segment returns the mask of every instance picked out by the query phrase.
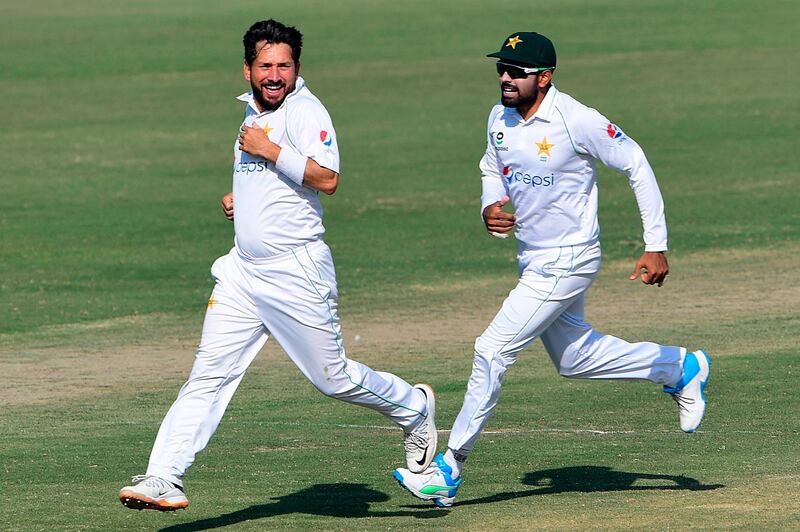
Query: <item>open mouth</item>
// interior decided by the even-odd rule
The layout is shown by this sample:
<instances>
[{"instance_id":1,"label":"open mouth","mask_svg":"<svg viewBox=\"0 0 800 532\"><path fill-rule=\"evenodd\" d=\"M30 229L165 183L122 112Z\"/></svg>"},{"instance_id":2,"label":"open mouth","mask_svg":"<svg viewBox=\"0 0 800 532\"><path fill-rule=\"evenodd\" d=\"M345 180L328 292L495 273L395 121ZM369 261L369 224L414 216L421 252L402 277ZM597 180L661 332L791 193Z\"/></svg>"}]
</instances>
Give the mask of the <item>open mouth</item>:
<instances>
[{"instance_id":1,"label":"open mouth","mask_svg":"<svg viewBox=\"0 0 800 532\"><path fill-rule=\"evenodd\" d=\"M281 83L274 84L269 83L262 85L262 89L266 94L268 96L278 96L285 87L285 84Z\"/></svg>"},{"instance_id":2,"label":"open mouth","mask_svg":"<svg viewBox=\"0 0 800 532\"><path fill-rule=\"evenodd\" d=\"M501 91L503 95L510 95L515 94L519 92L517 88L514 85L510 84L503 83L501 86Z\"/></svg>"}]
</instances>

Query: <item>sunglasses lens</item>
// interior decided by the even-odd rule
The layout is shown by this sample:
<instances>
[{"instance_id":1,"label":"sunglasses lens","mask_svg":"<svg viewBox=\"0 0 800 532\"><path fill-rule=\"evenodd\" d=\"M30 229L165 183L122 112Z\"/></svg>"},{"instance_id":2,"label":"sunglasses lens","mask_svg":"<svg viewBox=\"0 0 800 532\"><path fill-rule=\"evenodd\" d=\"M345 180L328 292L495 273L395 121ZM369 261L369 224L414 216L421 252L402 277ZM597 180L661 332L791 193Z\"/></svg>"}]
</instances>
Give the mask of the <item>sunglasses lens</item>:
<instances>
[{"instance_id":1,"label":"sunglasses lens","mask_svg":"<svg viewBox=\"0 0 800 532\"><path fill-rule=\"evenodd\" d=\"M511 79L521 79L527 77L527 74L521 68L510 65L499 63L497 63L496 66L498 74L502 77L503 73L507 73Z\"/></svg>"}]
</instances>

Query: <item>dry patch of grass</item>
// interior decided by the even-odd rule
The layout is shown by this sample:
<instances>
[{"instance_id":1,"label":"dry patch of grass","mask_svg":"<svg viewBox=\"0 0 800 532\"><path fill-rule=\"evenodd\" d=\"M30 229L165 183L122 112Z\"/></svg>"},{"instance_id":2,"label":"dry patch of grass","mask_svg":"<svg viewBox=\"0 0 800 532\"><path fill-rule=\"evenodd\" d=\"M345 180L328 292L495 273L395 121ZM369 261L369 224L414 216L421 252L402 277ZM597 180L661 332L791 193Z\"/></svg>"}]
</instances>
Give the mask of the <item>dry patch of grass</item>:
<instances>
[{"instance_id":1,"label":"dry patch of grass","mask_svg":"<svg viewBox=\"0 0 800 532\"><path fill-rule=\"evenodd\" d=\"M605 263L601 274L589 293L586 316L599 330L610 333L633 332L645 340L648 330L690 326L711 331L727 323L733 330L708 348L718 355L791 349L798 344L797 329L757 335L736 331L736 324L744 320L777 318L794 319L800 314L800 287L788 278L799 246L775 249L731 250L672 257L672 272L663 288L647 287L627 279L634 260ZM0 403L7 405L40 404L89 394L106 393L161 379L179 379L189 373L202 319L193 324L158 315L131 317L49 328L46 346L15 348L6 341L0 351L0 370L8 383L0 392ZM514 284L514 278L487 277L476 280L458 280L447 285L413 285L410 289L431 303L425 306L411 305L390 314L374 315L345 314L343 321L346 348L352 358L427 346L468 345L483 331ZM273 340L269 342L261 361L284 356Z\"/></svg>"},{"instance_id":2,"label":"dry patch of grass","mask_svg":"<svg viewBox=\"0 0 800 532\"><path fill-rule=\"evenodd\" d=\"M800 246L777 249L730 250L673 257L668 282L661 288L646 286L640 282L628 280L635 260L606 262L587 297L586 317L598 330L611 334L634 331L641 336L646 336L648 331L687 326L715 329L722 325L755 319L790 318L800 316L800 286L792 283L789 274ZM352 352L419 342L432 344L470 341L482 333L515 283L513 278L488 277L475 281L461 280L445 285L417 285L412 288L431 302L429 306L417 306L412 314L404 308L402 320L392 316L347 316L344 330ZM785 350L796 346L800 338L786 330L786 334L757 336L733 334L712 346L715 354Z\"/></svg>"}]
</instances>

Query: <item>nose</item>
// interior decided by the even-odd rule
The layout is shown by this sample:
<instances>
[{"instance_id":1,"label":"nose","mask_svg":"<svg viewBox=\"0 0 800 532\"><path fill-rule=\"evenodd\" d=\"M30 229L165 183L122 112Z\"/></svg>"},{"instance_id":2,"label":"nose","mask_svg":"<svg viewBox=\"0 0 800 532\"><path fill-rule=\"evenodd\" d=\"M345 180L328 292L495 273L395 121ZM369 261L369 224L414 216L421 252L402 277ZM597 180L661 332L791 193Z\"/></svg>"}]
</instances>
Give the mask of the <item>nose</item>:
<instances>
[{"instance_id":1,"label":"nose","mask_svg":"<svg viewBox=\"0 0 800 532\"><path fill-rule=\"evenodd\" d=\"M512 81L512 79L509 75L507 71L504 70L502 74L501 74L499 78L501 82L508 82Z\"/></svg>"},{"instance_id":2,"label":"nose","mask_svg":"<svg viewBox=\"0 0 800 532\"><path fill-rule=\"evenodd\" d=\"M278 66L276 65L270 67L267 74L267 78L271 81L277 81L280 79L279 70Z\"/></svg>"}]
</instances>

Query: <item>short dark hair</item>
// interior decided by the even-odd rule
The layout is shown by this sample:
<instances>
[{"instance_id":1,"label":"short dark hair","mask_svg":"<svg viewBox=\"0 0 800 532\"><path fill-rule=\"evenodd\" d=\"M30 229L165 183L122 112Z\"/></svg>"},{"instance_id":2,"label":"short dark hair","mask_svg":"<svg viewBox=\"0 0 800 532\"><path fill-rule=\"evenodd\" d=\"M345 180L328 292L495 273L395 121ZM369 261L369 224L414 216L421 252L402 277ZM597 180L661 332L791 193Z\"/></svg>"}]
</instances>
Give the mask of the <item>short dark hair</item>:
<instances>
[{"instance_id":1,"label":"short dark hair","mask_svg":"<svg viewBox=\"0 0 800 532\"><path fill-rule=\"evenodd\" d=\"M302 45L302 35L295 27L287 26L272 19L259 21L253 24L248 30L243 37L244 52L244 59L247 64L251 65L258 54L257 43L264 41L271 44L284 43L290 46L295 65L299 64Z\"/></svg>"}]
</instances>

